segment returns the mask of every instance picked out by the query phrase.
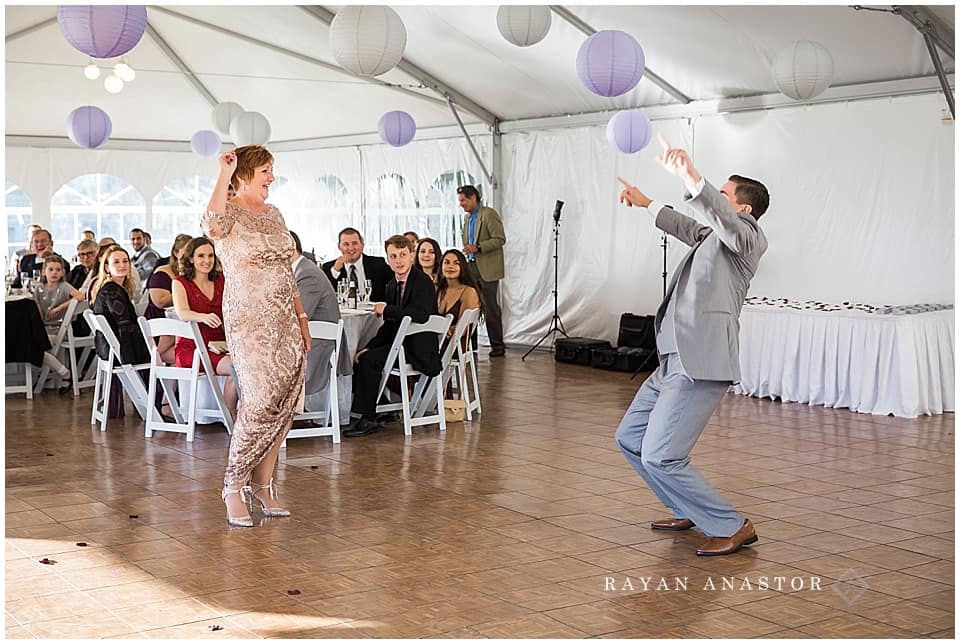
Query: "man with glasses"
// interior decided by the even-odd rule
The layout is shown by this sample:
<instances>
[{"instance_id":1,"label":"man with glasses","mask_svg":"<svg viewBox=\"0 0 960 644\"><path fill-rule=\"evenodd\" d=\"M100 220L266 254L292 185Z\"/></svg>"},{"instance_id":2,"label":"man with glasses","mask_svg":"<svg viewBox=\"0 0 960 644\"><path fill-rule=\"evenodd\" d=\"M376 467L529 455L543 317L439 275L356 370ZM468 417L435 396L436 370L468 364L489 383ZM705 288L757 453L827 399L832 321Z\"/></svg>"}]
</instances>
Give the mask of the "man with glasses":
<instances>
[{"instance_id":1,"label":"man with glasses","mask_svg":"<svg viewBox=\"0 0 960 644\"><path fill-rule=\"evenodd\" d=\"M480 192L472 185L465 185L457 188L458 201L464 212L463 233L463 252L467 259L467 267L480 285L485 308L484 316L488 336L491 346L490 357L500 357L505 355L500 305L498 297L499 282L504 276L504 263L503 246L507 243L501 217L495 209L480 205Z\"/></svg>"},{"instance_id":2,"label":"man with glasses","mask_svg":"<svg viewBox=\"0 0 960 644\"><path fill-rule=\"evenodd\" d=\"M44 259L54 253L54 246L51 233L47 230L42 228L35 231L32 235L30 245L31 253L23 256L20 261L17 274L12 284L12 288L22 288L20 276L23 272L33 273L35 271L42 271L43 263ZM67 261L61 258L65 273L71 269Z\"/></svg>"},{"instance_id":3,"label":"man with glasses","mask_svg":"<svg viewBox=\"0 0 960 644\"><path fill-rule=\"evenodd\" d=\"M67 274L67 282L80 291L85 293L85 283L95 278L96 274L95 265L99 247L96 241L85 239L78 244L77 249L77 265Z\"/></svg>"}]
</instances>

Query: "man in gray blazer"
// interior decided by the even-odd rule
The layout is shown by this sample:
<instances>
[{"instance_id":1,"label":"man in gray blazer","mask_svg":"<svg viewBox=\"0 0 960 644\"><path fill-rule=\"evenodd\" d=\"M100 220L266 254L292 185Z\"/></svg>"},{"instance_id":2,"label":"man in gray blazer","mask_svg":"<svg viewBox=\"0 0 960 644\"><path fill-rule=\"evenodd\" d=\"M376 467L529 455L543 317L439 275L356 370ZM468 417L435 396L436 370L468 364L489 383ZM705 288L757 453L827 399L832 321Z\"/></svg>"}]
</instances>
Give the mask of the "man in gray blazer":
<instances>
[{"instance_id":1,"label":"man in gray blazer","mask_svg":"<svg viewBox=\"0 0 960 644\"><path fill-rule=\"evenodd\" d=\"M338 322L341 318L337 296L321 268L303 255L301 241L295 232L289 231L294 241L295 249L292 259L293 270L300 296L302 306L310 321ZM307 369L305 379L305 392L307 396L323 391L329 383L329 361L334 349L333 341L315 341L307 357Z\"/></svg>"},{"instance_id":2,"label":"man in gray blazer","mask_svg":"<svg viewBox=\"0 0 960 644\"><path fill-rule=\"evenodd\" d=\"M668 171L681 177L687 186L685 200L709 225L704 225L648 197L624 180L620 203L645 207L655 218L655 226L692 247L676 269L655 319L660 366L643 384L616 431L616 441L626 457L664 505L673 511L673 518L652 522L652 529L679 531L697 526L711 539L696 551L701 556L728 555L758 540L754 527L691 464L689 454L731 383L739 382L739 315L751 280L768 243L757 222L769 206L769 195L762 183L735 174L718 190L702 178L685 151L671 148L661 136L664 153L656 158Z\"/></svg>"}]
</instances>

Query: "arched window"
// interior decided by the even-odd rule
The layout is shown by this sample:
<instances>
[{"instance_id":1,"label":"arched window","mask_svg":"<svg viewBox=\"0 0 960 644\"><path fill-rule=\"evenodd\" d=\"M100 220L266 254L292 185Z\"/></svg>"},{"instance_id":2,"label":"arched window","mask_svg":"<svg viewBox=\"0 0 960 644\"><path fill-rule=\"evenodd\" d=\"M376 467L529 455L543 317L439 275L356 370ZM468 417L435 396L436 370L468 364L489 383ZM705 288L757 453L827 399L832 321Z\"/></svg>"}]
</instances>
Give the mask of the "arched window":
<instances>
[{"instance_id":1,"label":"arched window","mask_svg":"<svg viewBox=\"0 0 960 644\"><path fill-rule=\"evenodd\" d=\"M381 176L368 185L366 208L362 231L365 236L365 250L366 254L384 256L383 242L390 236L412 230L423 236L420 231L426 229L426 217L419 209L419 203L412 186L403 176L393 173Z\"/></svg>"},{"instance_id":2,"label":"arched window","mask_svg":"<svg viewBox=\"0 0 960 644\"><path fill-rule=\"evenodd\" d=\"M298 234L305 252L313 252L318 262L335 257L337 252L337 232L351 223L352 200L344 183L336 175L324 175L309 183L288 181L280 176L272 187L270 201L281 211L288 228Z\"/></svg>"},{"instance_id":3,"label":"arched window","mask_svg":"<svg viewBox=\"0 0 960 644\"><path fill-rule=\"evenodd\" d=\"M55 251L65 257L73 256L82 231L87 228L93 230L98 238L109 236L121 244L128 244L129 230L134 227L145 228L146 212L144 197L124 179L111 175L97 173L78 176L62 186L54 195L51 201L51 231L55 244Z\"/></svg>"},{"instance_id":4,"label":"arched window","mask_svg":"<svg viewBox=\"0 0 960 644\"><path fill-rule=\"evenodd\" d=\"M476 178L462 170L444 172L432 183L427 195L424 211L426 223L422 231L416 230L421 237L427 236L435 238L444 250L451 248L461 248L463 244L461 235L464 213L458 202L457 188L463 185L473 185L480 191L482 204L484 195L483 188Z\"/></svg>"},{"instance_id":5,"label":"arched window","mask_svg":"<svg viewBox=\"0 0 960 644\"><path fill-rule=\"evenodd\" d=\"M200 218L206 209L216 181L206 176L195 175L175 179L161 189L152 201L152 229L148 231L152 237L152 247L162 256L166 256L176 236L181 233L197 236L201 235Z\"/></svg>"},{"instance_id":6,"label":"arched window","mask_svg":"<svg viewBox=\"0 0 960 644\"><path fill-rule=\"evenodd\" d=\"M26 238L27 228L32 224L32 203L28 195L20 187L9 180L6 180L5 195L5 203L7 230L7 245L5 249L7 267L11 265L17 252L28 247L29 242Z\"/></svg>"}]
</instances>

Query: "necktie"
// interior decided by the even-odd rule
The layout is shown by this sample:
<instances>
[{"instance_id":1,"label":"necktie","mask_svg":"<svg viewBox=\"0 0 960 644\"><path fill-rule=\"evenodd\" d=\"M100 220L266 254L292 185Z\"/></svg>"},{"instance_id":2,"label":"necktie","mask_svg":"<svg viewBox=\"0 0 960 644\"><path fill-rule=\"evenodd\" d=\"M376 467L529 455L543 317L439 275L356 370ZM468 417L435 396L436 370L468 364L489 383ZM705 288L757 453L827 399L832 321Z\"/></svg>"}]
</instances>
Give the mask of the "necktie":
<instances>
[{"instance_id":1,"label":"necktie","mask_svg":"<svg viewBox=\"0 0 960 644\"><path fill-rule=\"evenodd\" d=\"M359 282L357 278L357 273L355 264L350 266L349 279L350 281L359 286Z\"/></svg>"},{"instance_id":2,"label":"necktie","mask_svg":"<svg viewBox=\"0 0 960 644\"><path fill-rule=\"evenodd\" d=\"M405 281L398 281L398 287L399 299L398 304L402 304L402 302L404 291L405 285Z\"/></svg>"}]
</instances>

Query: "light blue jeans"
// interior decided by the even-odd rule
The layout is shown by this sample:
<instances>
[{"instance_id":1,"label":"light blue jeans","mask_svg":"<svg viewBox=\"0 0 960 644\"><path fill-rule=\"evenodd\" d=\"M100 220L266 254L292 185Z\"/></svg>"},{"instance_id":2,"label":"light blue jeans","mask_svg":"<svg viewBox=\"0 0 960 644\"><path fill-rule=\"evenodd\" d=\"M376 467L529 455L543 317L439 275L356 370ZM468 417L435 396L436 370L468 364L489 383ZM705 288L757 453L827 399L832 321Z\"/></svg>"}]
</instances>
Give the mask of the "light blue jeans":
<instances>
[{"instance_id":1,"label":"light blue jeans","mask_svg":"<svg viewBox=\"0 0 960 644\"><path fill-rule=\"evenodd\" d=\"M732 537L741 527L745 519L703 476L691 463L689 455L710 417L731 383L723 381L694 381L684 372L677 354L673 353L661 357L660 365L641 386L616 431L616 442L630 463L660 500L678 518L689 518L708 536Z\"/></svg>"}]
</instances>

